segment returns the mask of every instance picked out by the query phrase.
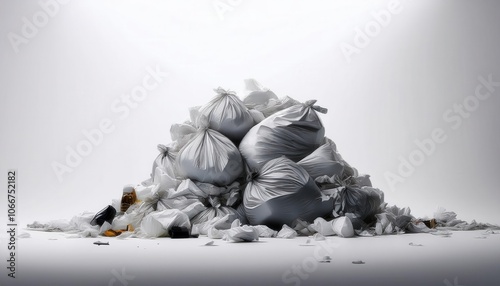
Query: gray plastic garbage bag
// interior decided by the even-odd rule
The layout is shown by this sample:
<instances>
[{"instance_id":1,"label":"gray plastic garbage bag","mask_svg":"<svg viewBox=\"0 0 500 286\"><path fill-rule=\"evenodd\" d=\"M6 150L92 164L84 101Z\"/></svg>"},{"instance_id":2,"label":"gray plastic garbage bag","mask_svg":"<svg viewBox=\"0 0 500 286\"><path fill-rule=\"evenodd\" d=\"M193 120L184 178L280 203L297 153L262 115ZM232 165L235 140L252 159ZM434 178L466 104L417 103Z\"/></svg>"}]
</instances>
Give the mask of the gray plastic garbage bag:
<instances>
[{"instance_id":1,"label":"gray plastic garbage bag","mask_svg":"<svg viewBox=\"0 0 500 286\"><path fill-rule=\"evenodd\" d=\"M320 176L326 175L330 177L336 175L339 177L341 177L344 171L344 167L343 163L338 160L335 149L336 149L335 145L332 142L328 141L319 147L312 153L298 162L298 165L302 166L308 173L314 179Z\"/></svg>"},{"instance_id":2,"label":"gray plastic garbage bag","mask_svg":"<svg viewBox=\"0 0 500 286\"><path fill-rule=\"evenodd\" d=\"M324 216L330 214L333 208L333 199L329 199L323 196L314 182L304 169L292 161L284 157L280 157L272 160L265 164L261 171L248 183L245 190L243 202L248 221L253 225L266 225L274 229L280 229L284 223L292 227L295 220L299 219L311 222L318 217Z\"/></svg>"},{"instance_id":3,"label":"gray plastic garbage bag","mask_svg":"<svg viewBox=\"0 0 500 286\"><path fill-rule=\"evenodd\" d=\"M210 128L223 134L234 142L239 142L251 128L255 125L254 120L247 107L243 103L235 94L235 92L227 91L219 87L220 88L215 89L217 96L211 100L208 104L202 107L199 112L201 116L207 116Z\"/></svg>"},{"instance_id":4,"label":"gray plastic garbage bag","mask_svg":"<svg viewBox=\"0 0 500 286\"><path fill-rule=\"evenodd\" d=\"M214 130L208 129L206 125L202 125L197 133L179 152L177 159L177 163L179 167L179 171L181 175L194 180L222 186L228 185L236 180L244 170L242 158L236 146L226 137L220 133Z\"/></svg>"},{"instance_id":5,"label":"gray plastic garbage bag","mask_svg":"<svg viewBox=\"0 0 500 286\"><path fill-rule=\"evenodd\" d=\"M153 212L144 217L141 224L140 230L146 235L150 237L159 237L168 236L169 230L174 226L185 227L189 229L191 228L191 225L187 216L187 215L180 211L175 209L171 209L158 212Z\"/></svg>"},{"instance_id":6,"label":"gray plastic garbage bag","mask_svg":"<svg viewBox=\"0 0 500 286\"><path fill-rule=\"evenodd\" d=\"M260 169L264 164L272 159L285 156L295 162L299 161L311 153L322 144L324 137L325 130L316 111L326 113L326 109L313 105L317 100L310 100L303 104L298 104L274 114L253 127L245 136L242 140L239 146L240 151L251 170L255 171Z\"/></svg>"},{"instance_id":7,"label":"gray plastic garbage bag","mask_svg":"<svg viewBox=\"0 0 500 286\"><path fill-rule=\"evenodd\" d=\"M370 187L363 187L359 188L353 187L343 187L340 193L341 202L342 206L340 214L352 213L357 218L366 222L374 220L374 215L381 212L381 207L384 201L384 196L383 192L378 189Z\"/></svg>"}]
</instances>

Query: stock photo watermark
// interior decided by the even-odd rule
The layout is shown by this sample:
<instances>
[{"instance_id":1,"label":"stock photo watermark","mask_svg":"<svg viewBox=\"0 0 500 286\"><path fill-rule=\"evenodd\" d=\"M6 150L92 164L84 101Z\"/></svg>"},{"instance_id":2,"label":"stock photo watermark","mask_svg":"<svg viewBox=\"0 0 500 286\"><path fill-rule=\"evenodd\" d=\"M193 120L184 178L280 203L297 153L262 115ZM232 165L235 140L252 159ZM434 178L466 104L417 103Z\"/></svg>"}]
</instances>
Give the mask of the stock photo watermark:
<instances>
[{"instance_id":1,"label":"stock photo watermark","mask_svg":"<svg viewBox=\"0 0 500 286\"><path fill-rule=\"evenodd\" d=\"M108 117L104 117L99 122L97 128L85 129L81 132L84 138L73 146L67 145L65 159L62 163L54 160L51 165L54 172L59 182L62 182L65 174L71 173L83 162L84 158L89 156L95 148L103 143L105 137L116 130L115 121ZM112 102L110 108L111 112L117 116L118 120L123 120L129 117L132 109L138 108L141 102L147 99L150 93L156 89L169 75L160 69L159 64L154 67L146 66L146 73L142 79L141 83L131 88L129 93L122 94Z\"/></svg>"},{"instance_id":2,"label":"stock photo watermark","mask_svg":"<svg viewBox=\"0 0 500 286\"><path fill-rule=\"evenodd\" d=\"M64 6L72 0L40 0L38 3L40 9L35 12L31 17L22 17L22 25L18 33L14 32L9 32L7 35L8 40L16 54L20 52L20 46L28 44L31 40L37 36L41 29L47 26L52 18L56 17L59 13L63 4Z\"/></svg>"},{"instance_id":3,"label":"stock photo watermark","mask_svg":"<svg viewBox=\"0 0 500 286\"><path fill-rule=\"evenodd\" d=\"M443 281L444 285L449 286L464 286L466 285L460 284L458 282L458 277L455 277L453 281L453 285L448 279L444 279Z\"/></svg>"},{"instance_id":4,"label":"stock photo watermark","mask_svg":"<svg viewBox=\"0 0 500 286\"><path fill-rule=\"evenodd\" d=\"M236 7L238 7L244 1L242 0L216 0L212 2L212 5L217 15L221 21L225 20L225 14L229 13L234 11Z\"/></svg>"},{"instance_id":5,"label":"stock photo watermark","mask_svg":"<svg viewBox=\"0 0 500 286\"><path fill-rule=\"evenodd\" d=\"M342 42L340 46L342 53L348 64L352 62L352 56L361 53L363 49L367 47L372 41L376 37L381 33L383 29L390 25L394 16L402 12L403 8L399 0L395 0L388 3L386 9L382 9L378 11L371 11L372 20L368 21L362 28L358 26L354 29L354 37L352 43Z\"/></svg>"},{"instance_id":6,"label":"stock photo watermark","mask_svg":"<svg viewBox=\"0 0 500 286\"><path fill-rule=\"evenodd\" d=\"M118 285L127 286L129 285L129 281L133 281L135 278L135 276L127 274L124 266L121 271L122 272L119 272L115 269L112 270L111 273L113 276L110 280L108 284L108 286L114 286Z\"/></svg>"},{"instance_id":7,"label":"stock photo watermark","mask_svg":"<svg viewBox=\"0 0 500 286\"><path fill-rule=\"evenodd\" d=\"M402 183L416 171L417 167L422 166L428 157L434 154L440 144L444 143L449 138L445 128L437 127L431 132L429 137L422 139L418 139L414 141L416 148L411 151L407 156L398 156L399 163L396 172L386 171L384 176L391 190L395 192L396 185ZM489 99L500 85L500 81L494 81L492 73L487 76L478 75L478 84L476 85L474 95L466 96L460 103L454 103L452 107L445 110L442 115L443 121L448 125L451 130L456 130L460 128L465 120L469 119L472 113L476 111L485 100Z\"/></svg>"},{"instance_id":8,"label":"stock photo watermark","mask_svg":"<svg viewBox=\"0 0 500 286\"><path fill-rule=\"evenodd\" d=\"M302 281L307 280L318 268L320 262L325 256L334 255L334 249L338 248L339 244L335 243L331 240L327 240L323 241L319 241L315 247L312 255L304 258L300 264L294 264L282 274L282 282L285 284L292 284L296 286L301 285Z\"/></svg>"}]
</instances>

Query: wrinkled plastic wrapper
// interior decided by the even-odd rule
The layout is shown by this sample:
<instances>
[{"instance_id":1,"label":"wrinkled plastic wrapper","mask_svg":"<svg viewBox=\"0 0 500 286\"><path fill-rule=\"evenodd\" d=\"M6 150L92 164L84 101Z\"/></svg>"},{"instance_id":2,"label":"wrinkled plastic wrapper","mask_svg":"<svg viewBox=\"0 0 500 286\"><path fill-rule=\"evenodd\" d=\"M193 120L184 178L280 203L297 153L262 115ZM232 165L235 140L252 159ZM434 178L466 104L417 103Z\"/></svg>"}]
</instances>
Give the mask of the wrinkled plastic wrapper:
<instances>
[{"instance_id":1,"label":"wrinkled plastic wrapper","mask_svg":"<svg viewBox=\"0 0 500 286\"><path fill-rule=\"evenodd\" d=\"M342 216L348 213L352 213L357 218L365 222L369 222L375 219L375 214L381 213L381 208L384 201L384 196L383 192L375 188L369 187L354 187L344 186L336 189L331 195L335 203L334 211Z\"/></svg>"},{"instance_id":2,"label":"wrinkled plastic wrapper","mask_svg":"<svg viewBox=\"0 0 500 286\"><path fill-rule=\"evenodd\" d=\"M239 145L239 149L246 162L252 171L259 171L265 163L273 159L283 156L283 155L295 162L299 161L311 153L322 144L324 138L325 130L316 111L317 110L327 113L322 108L314 105L315 100L311 100L303 104L295 105L270 116L252 128L245 136Z\"/></svg>"},{"instance_id":3,"label":"wrinkled plastic wrapper","mask_svg":"<svg viewBox=\"0 0 500 286\"><path fill-rule=\"evenodd\" d=\"M234 227L228 230L227 231L223 239L232 242L249 242L258 241L259 239L259 233L252 227L247 225L243 225L245 226Z\"/></svg>"},{"instance_id":4,"label":"wrinkled plastic wrapper","mask_svg":"<svg viewBox=\"0 0 500 286\"><path fill-rule=\"evenodd\" d=\"M237 179L243 171L243 163L242 158L236 146L226 137L217 131L206 128L201 128L197 134L178 153L177 160L181 176L200 182L204 182L221 186L229 185Z\"/></svg>"},{"instance_id":5,"label":"wrinkled plastic wrapper","mask_svg":"<svg viewBox=\"0 0 500 286\"><path fill-rule=\"evenodd\" d=\"M413 217L410 213L412 211L408 208L403 208L401 209L396 206L389 206L385 208L384 212L375 215L377 220L375 228L375 232L377 235L397 233L406 230L409 223L412 221Z\"/></svg>"},{"instance_id":6,"label":"wrinkled plastic wrapper","mask_svg":"<svg viewBox=\"0 0 500 286\"><path fill-rule=\"evenodd\" d=\"M174 226L185 227L189 229L191 228L191 225L188 216L182 212L174 209L157 212L153 212L144 217L141 223L140 228L145 235L149 237L161 237L168 236L169 230Z\"/></svg>"},{"instance_id":7,"label":"wrinkled plastic wrapper","mask_svg":"<svg viewBox=\"0 0 500 286\"><path fill-rule=\"evenodd\" d=\"M27 225L28 230L36 230L50 232L63 232L74 235L74 237L97 237L100 232L100 227L97 225L91 225L90 223L96 213L89 212L85 212L77 216L74 216L70 221L61 219L62 220L53 220L46 223L42 223L36 222Z\"/></svg>"},{"instance_id":8,"label":"wrinkled plastic wrapper","mask_svg":"<svg viewBox=\"0 0 500 286\"><path fill-rule=\"evenodd\" d=\"M205 116L208 120L210 128L219 132L234 142L238 143L255 124L254 120L248 109L238 97L233 92L225 90L219 87L218 89L215 89L217 96L200 109L200 117Z\"/></svg>"},{"instance_id":9,"label":"wrinkled plastic wrapper","mask_svg":"<svg viewBox=\"0 0 500 286\"><path fill-rule=\"evenodd\" d=\"M248 221L253 225L266 225L276 230L284 224L291 226L296 219L308 221L313 221L315 218L330 214L333 208L333 200L323 197L317 186L304 169L292 161L284 157L270 160L262 169L261 172L252 179L247 185L244 194L244 198L243 202Z\"/></svg>"},{"instance_id":10,"label":"wrinkled plastic wrapper","mask_svg":"<svg viewBox=\"0 0 500 286\"><path fill-rule=\"evenodd\" d=\"M225 187L221 187L206 183L197 182L187 179L182 181L176 190L171 189L165 192L160 192L160 198L157 205L159 210L172 209L178 209L187 214L190 219L192 224L200 224L211 220L217 217L222 217L228 214L234 215L238 217L237 212L233 207L238 205L241 201L241 196L238 182L235 182L230 185Z\"/></svg>"}]
</instances>

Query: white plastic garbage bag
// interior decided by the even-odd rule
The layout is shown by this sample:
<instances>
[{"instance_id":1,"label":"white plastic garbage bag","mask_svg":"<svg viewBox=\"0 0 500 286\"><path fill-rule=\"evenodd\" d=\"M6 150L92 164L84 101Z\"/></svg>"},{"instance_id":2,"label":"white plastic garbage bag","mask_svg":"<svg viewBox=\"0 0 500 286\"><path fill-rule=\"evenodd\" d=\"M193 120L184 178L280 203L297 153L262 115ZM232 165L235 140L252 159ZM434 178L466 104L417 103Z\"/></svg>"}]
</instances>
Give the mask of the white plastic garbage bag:
<instances>
[{"instance_id":1,"label":"white plastic garbage bag","mask_svg":"<svg viewBox=\"0 0 500 286\"><path fill-rule=\"evenodd\" d=\"M235 92L227 91L219 87L220 88L215 89L217 96L199 110L200 117L205 116L208 120L210 128L219 132L235 142L239 142L245 135L255 124L253 118L248 109L236 95Z\"/></svg>"},{"instance_id":2,"label":"white plastic garbage bag","mask_svg":"<svg viewBox=\"0 0 500 286\"><path fill-rule=\"evenodd\" d=\"M243 202L248 221L253 225L266 225L274 229L280 229L284 223L292 227L295 220L299 219L311 222L318 217L324 216L330 214L333 209L333 199L324 198L312 179L303 168L285 157L281 157L272 160L265 164L261 171L248 183L245 190Z\"/></svg>"},{"instance_id":3,"label":"white plastic garbage bag","mask_svg":"<svg viewBox=\"0 0 500 286\"><path fill-rule=\"evenodd\" d=\"M239 146L240 151L252 171L259 170L264 164L272 159L285 156L295 162L299 161L311 153L322 144L325 131L320 119L316 111L326 113L326 109L313 105L317 100L310 100L303 104L298 104L274 114L253 127L245 136L242 140Z\"/></svg>"},{"instance_id":4,"label":"white plastic garbage bag","mask_svg":"<svg viewBox=\"0 0 500 286\"><path fill-rule=\"evenodd\" d=\"M207 125L203 125L197 133L179 152L177 159L179 170L181 175L194 180L222 186L228 185L233 182L239 177L243 170L243 163L242 158L236 146L230 140L220 133L212 129L208 129Z\"/></svg>"},{"instance_id":5,"label":"white plastic garbage bag","mask_svg":"<svg viewBox=\"0 0 500 286\"><path fill-rule=\"evenodd\" d=\"M187 215L180 211L175 209L171 209L158 212L153 212L144 217L141 223L141 231L145 234L150 237L160 237L167 236L170 229L174 226L185 227L189 229L191 228L191 225L187 216Z\"/></svg>"},{"instance_id":6,"label":"white plastic garbage bag","mask_svg":"<svg viewBox=\"0 0 500 286\"><path fill-rule=\"evenodd\" d=\"M175 179L176 175L177 168L176 163L176 152L175 152L165 145L161 144L157 144L157 148L160 153L156 158L153 163L152 171L151 175L153 179L154 178L156 169L157 167L161 167L171 178Z\"/></svg>"}]
</instances>

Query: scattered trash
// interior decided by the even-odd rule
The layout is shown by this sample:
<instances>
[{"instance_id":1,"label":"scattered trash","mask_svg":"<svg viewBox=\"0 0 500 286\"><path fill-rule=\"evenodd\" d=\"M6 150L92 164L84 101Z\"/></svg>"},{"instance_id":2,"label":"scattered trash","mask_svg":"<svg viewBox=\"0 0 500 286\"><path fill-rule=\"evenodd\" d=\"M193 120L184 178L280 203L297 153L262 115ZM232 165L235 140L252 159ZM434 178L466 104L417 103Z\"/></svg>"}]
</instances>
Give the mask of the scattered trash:
<instances>
[{"instance_id":1,"label":"scattered trash","mask_svg":"<svg viewBox=\"0 0 500 286\"><path fill-rule=\"evenodd\" d=\"M411 246L424 246L422 244L418 244L411 242L408 244Z\"/></svg>"},{"instance_id":2,"label":"scattered trash","mask_svg":"<svg viewBox=\"0 0 500 286\"><path fill-rule=\"evenodd\" d=\"M96 214L91 221L90 224L95 226L96 225L102 226L105 222L111 224L116 214L116 211L114 207L110 205L109 205L103 209Z\"/></svg>"},{"instance_id":3,"label":"scattered trash","mask_svg":"<svg viewBox=\"0 0 500 286\"><path fill-rule=\"evenodd\" d=\"M323 234L317 233L313 235L313 239L316 241L322 241L326 240L325 236L321 235Z\"/></svg>"},{"instance_id":4,"label":"scattered trash","mask_svg":"<svg viewBox=\"0 0 500 286\"><path fill-rule=\"evenodd\" d=\"M365 262L361 260L356 260L358 261L352 261L352 264L365 264Z\"/></svg>"},{"instance_id":5,"label":"scattered trash","mask_svg":"<svg viewBox=\"0 0 500 286\"><path fill-rule=\"evenodd\" d=\"M92 244L94 244L99 246L104 245L109 245L109 242L105 242L97 241Z\"/></svg>"},{"instance_id":6,"label":"scattered trash","mask_svg":"<svg viewBox=\"0 0 500 286\"><path fill-rule=\"evenodd\" d=\"M454 230L487 230L477 238L484 239L487 235L500 233L500 227L495 225L462 221L456 218L456 213L440 208L434 213L434 218L417 219L410 214L410 209L391 206L384 202L384 192L373 187L369 175L360 174L342 158L334 142L327 137L319 113L326 113L327 109L315 105L316 99L301 103L289 97L280 98L254 80L248 78L245 82L248 95L241 101L234 92L220 88L215 90L217 95L203 107L198 106L189 109L190 120L170 126L171 143L158 145L159 155L155 158L149 178L139 184L124 186L120 198L114 199L111 204L97 213L86 212L71 219L29 224L28 230L67 232L73 238L83 237L152 238L167 236L174 238L185 238L206 235L210 238L238 242L258 241L260 237L294 238L298 236L308 236L304 246L314 246L316 241L326 240L325 236L347 237L402 234L406 232L426 233L449 238ZM103 242L96 242L97 245L110 245ZM423 246L411 242L409 246ZM352 263L364 264L361 260ZM20 238L29 236L21 233Z\"/></svg>"},{"instance_id":7,"label":"scattered trash","mask_svg":"<svg viewBox=\"0 0 500 286\"><path fill-rule=\"evenodd\" d=\"M432 235L444 237L451 237L453 233L451 231L443 230L437 230L439 231L431 232L430 232Z\"/></svg>"},{"instance_id":8,"label":"scattered trash","mask_svg":"<svg viewBox=\"0 0 500 286\"><path fill-rule=\"evenodd\" d=\"M320 263L330 263L332 259L331 258L330 256L324 256L322 260L319 260Z\"/></svg>"},{"instance_id":9,"label":"scattered trash","mask_svg":"<svg viewBox=\"0 0 500 286\"><path fill-rule=\"evenodd\" d=\"M214 243L213 239L212 241L210 241L203 245L204 246L216 246Z\"/></svg>"},{"instance_id":10,"label":"scattered trash","mask_svg":"<svg viewBox=\"0 0 500 286\"><path fill-rule=\"evenodd\" d=\"M477 236L474 238L479 239L485 239L488 237L484 236Z\"/></svg>"},{"instance_id":11,"label":"scattered trash","mask_svg":"<svg viewBox=\"0 0 500 286\"><path fill-rule=\"evenodd\" d=\"M310 238L307 238L306 242L304 244L300 244L300 246L314 246L316 245L312 243Z\"/></svg>"}]
</instances>

